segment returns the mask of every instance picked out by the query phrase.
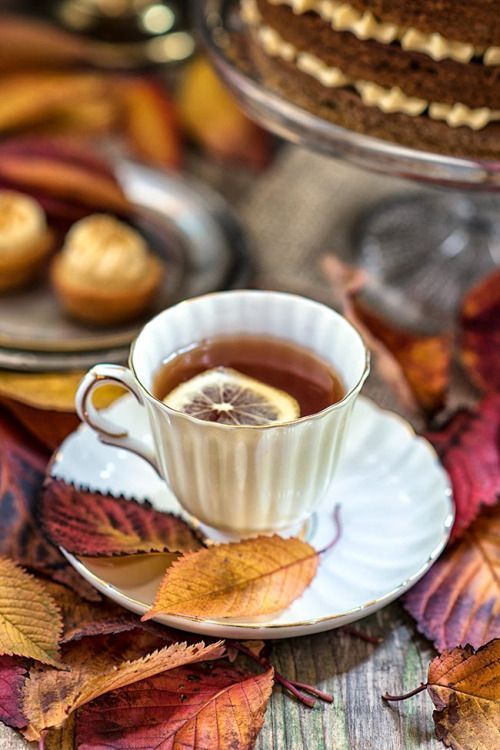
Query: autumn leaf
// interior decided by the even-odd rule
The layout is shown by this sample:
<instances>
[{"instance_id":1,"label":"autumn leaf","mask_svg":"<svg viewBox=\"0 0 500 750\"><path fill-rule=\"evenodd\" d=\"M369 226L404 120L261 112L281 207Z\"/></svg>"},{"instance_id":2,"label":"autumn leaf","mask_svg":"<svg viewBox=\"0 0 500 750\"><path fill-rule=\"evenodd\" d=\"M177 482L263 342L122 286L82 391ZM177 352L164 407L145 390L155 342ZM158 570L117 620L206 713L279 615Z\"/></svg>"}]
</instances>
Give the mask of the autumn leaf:
<instances>
[{"instance_id":1,"label":"autumn leaf","mask_svg":"<svg viewBox=\"0 0 500 750\"><path fill-rule=\"evenodd\" d=\"M440 557L423 579L416 584L406 596L404 602L405 607L416 620L419 631L432 640L439 652L459 644L471 643L475 647L479 647L491 639L500 636L500 505L480 515L461 540L450 548Z\"/></svg>"},{"instance_id":2,"label":"autumn leaf","mask_svg":"<svg viewBox=\"0 0 500 750\"><path fill-rule=\"evenodd\" d=\"M473 383L480 389L486 392L500 392L500 270L496 270L476 285L465 297L462 304L460 326L461 324L460 350L462 363Z\"/></svg>"},{"instance_id":3,"label":"autumn leaf","mask_svg":"<svg viewBox=\"0 0 500 750\"><path fill-rule=\"evenodd\" d=\"M0 555L10 557L23 566L43 574L72 587L82 596L91 600L100 600L98 592L71 568L62 555L43 535L36 517L38 499L43 480L45 467L49 454L36 444L27 432L21 429L5 411L0 408L0 517L3 521L0 525Z\"/></svg>"},{"instance_id":4,"label":"autumn leaf","mask_svg":"<svg viewBox=\"0 0 500 750\"><path fill-rule=\"evenodd\" d=\"M284 539L276 535L269 537L259 537L229 544L220 544L180 558L170 566L162 582L152 607L141 619L146 620L159 614L173 614L207 618L261 615L283 609L304 592L314 577L318 564L318 553L307 543L295 538Z\"/></svg>"},{"instance_id":5,"label":"autumn leaf","mask_svg":"<svg viewBox=\"0 0 500 750\"><path fill-rule=\"evenodd\" d=\"M24 656L48 664L59 665L58 654L58 641L62 626L61 615L54 600L44 588L42 584L7 558L0 558L0 654Z\"/></svg>"},{"instance_id":6,"label":"autumn leaf","mask_svg":"<svg viewBox=\"0 0 500 750\"><path fill-rule=\"evenodd\" d=\"M79 640L85 637L106 635L128 631L140 627L140 622L138 616L106 600L99 602L89 602L82 599L71 589L53 582L46 581L44 585L47 590L53 597L61 612L63 623L63 632L59 640L61 644Z\"/></svg>"},{"instance_id":7,"label":"autumn leaf","mask_svg":"<svg viewBox=\"0 0 500 750\"><path fill-rule=\"evenodd\" d=\"M147 502L141 503L95 492L81 490L59 479L49 478L45 483L41 502L40 517L44 531L53 544L60 545L73 554L92 556L107 556L159 551L191 551L201 547L201 542L189 525L178 516L157 511Z\"/></svg>"},{"instance_id":8,"label":"autumn leaf","mask_svg":"<svg viewBox=\"0 0 500 750\"><path fill-rule=\"evenodd\" d=\"M182 160L182 146L175 108L165 87L145 78L135 78L125 82L121 89L122 112L123 120L122 127L129 144L139 157L156 165L169 168L180 168Z\"/></svg>"},{"instance_id":9,"label":"autumn leaf","mask_svg":"<svg viewBox=\"0 0 500 750\"><path fill-rule=\"evenodd\" d=\"M443 408L449 382L452 353L452 340L450 334L425 335L400 327L395 320L389 320L374 308L369 292L373 283L367 273L355 267L347 265L333 255L323 257L322 268L331 286L333 293L345 316L360 332L373 356L373 363L380 376L394 391L403 407L416 414L420 408L430 416Z\"/></svg>"},{"instance_id":10,"label":"autumn leaf","mask_svg":"<svg viewBox=\"0 0 500 750\"><path fill-rule=\"evenodd\" d=\"M131 661L123 661L114 665L106 653L85 659L81 658L81 652L74 652L69 672L59 672L48 670L30 676L25 685L24 713L29 718L29 725L25 733L26 738L30 740L39 739L42 733L48 728L61 726L68 715L87 703L108 692L122 688L160 673L186 664L220 658L223 654L223 647L221 641L207 646L202 642L196 644L176 643ZM86 649L88 644L82 644L81 648Z\"/></svg>"},{"instance_id":11,"label":"autumn leaf","mask_svg":"<svg viewBox=\"0 0 500 750\"><path fill-rule=\"evenodd\" d=\"M433 660L429 668L428 681L428 690L437 710L434 714L437 735L447 746L458 749L468 746L476 748L493 748L498 744L500 727L500 639L496 639L476 651L471 647L457 648Z\"/></svg>"},{"instance_id":12,"label":"autumn leaf","mask_svg":"<svg viewBox=\"0 0 500 750\"><path fill-rule=\"evenodd\" d=\"M52 372L32 373L9 371L0 371L0 396L17 401L42 412L60 412L64 414L75 413L74 401L77 389L85 373L81 372L61 373ZM98 409L107 407L124 392L120 386L104 386L98 389L93 399L93 403Z\"/></svg>"},{"instance_id":13,"label":"autumn leaf","mask_svg":"<svg viewBox=\"0 0 500 750\"><path fill-rule=\"evenodd\" d=\"M177 91L176 101L181 123L190 138L210 154L224 160L240 162L256 169L262 169L269 163L271 155L271 142L268 134L246 117L233 97L220 81L208 60L203 57L197 57L186 66Z\"/></svg>"},{"instance_id":14,"label":"autumn leaf","mask_svg":"<svg viewBox=\"0 0 500 750\"><path fill-rule=\"evenodd\" d=\"M397 696L385 695L384 699L388 701L404 700L426 689L436 708L433 714L437 738L454 750L492 750L498 746L500 727L500 639L495 639L476 651L470 645L455 648L435 658L429 666L427 683L405 695Z\"/></svg>"},{"instance_id":15,"label":"autumn leaf","mask_svg":"<svg viewBox=\"0 0 500 750\"><path fill-rule=\"evenodd\" d=\"M26 726L27 721L22 711L22 692L25 680L27 676L27 670L22 660L11 656L0 656L0 721L9 726L15 728Z\"/></svg>"},{"instance_id":16,"label":"autumn leaf","mask_svg":"<svg viewBox=\"0 0 500 750\"><path fill-rule=\"evenodd\" d=\"M0 400L3 405L32 436L51 452L56 450L67 436L77 429L80 421L76 414L51 411L44 411L27 405L18 401L4 398L0 396Z\"/></svg>"},{"instance_id":17,"label":"autumn leaf","mask_svg":"<svg viewBox=\"0 0 500 750\"><path fill-rule=\"evenodd\" d=\"M71 73L47 71L28 71L3 76L0 80L0 132L4 133L39 123L53 115L61 105L66 105L72 101L81 101L91 98L107 96L107 83L103 76L93 73Z\"/></svg>"},{"instance_id":18,"label":"autumn leaf","mask_svg":"<svg viewBox=\"0 0 500 750\"><path fill-rule=\"evenodd\" d=\"M250 750L263 723L265 711L273 686L273 669L268 670L258 675L246 674L219 663L210 670L199 667L182 667L157 676L133 686L105 696L85 707L77 716L76 745L83 750L157 750L161 747L181 747L185 750L197 750L201 748L216 748L220 750Z\"/></svg>"},{"instance_id":19,"label":"autumn leaf","mask_svg":"<svg viewBox=\"0 0 500 750\"><path fill-rule=\"evenodd\" d=\"M500 444L498 438L500 427L500 396L491 395L483 400L473 411L463 410L458 412L438 431L425 433L425 437L432 443L451 480L456 510L456 517L451 536L452 541L460 537L475 518L483 506L493 506L500 498Z\"/></svg>"}]
</instances>

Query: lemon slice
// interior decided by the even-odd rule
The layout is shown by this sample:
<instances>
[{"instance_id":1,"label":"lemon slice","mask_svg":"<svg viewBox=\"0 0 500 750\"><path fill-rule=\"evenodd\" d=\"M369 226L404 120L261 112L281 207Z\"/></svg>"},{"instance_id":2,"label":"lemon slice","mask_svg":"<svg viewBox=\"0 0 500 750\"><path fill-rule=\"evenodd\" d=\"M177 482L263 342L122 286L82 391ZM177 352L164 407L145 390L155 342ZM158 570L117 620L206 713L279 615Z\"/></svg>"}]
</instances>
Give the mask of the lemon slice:
<instances>
[{"instance_id":1,"label":"lemon slice","mask_svg":"<svg viewBox=\"0 0 500 750\"><path fill-rule=\"evenodd\" d=\"M286 392L263 383L256 379L246 376L231 368L219 367L203 372L173 389L162 401L172 408L202 420L229 425L266 425L274 423L291 421L301 416L298 402Z\"/></svg>"}]
</instances>

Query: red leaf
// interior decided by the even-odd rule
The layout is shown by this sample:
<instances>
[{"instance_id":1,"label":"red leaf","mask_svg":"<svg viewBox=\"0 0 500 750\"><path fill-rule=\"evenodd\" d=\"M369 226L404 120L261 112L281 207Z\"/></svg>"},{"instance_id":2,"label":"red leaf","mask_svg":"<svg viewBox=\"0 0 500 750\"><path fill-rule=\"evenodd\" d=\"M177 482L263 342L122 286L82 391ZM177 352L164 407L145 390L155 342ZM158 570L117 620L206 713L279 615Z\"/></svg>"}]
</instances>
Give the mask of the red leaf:
<instances>
[{"instance_id":1,"label":"red leaf","mask_svg":"<svg viewBox=\"0 0 500 750\"><path fill-rule=\"evenodd\" d=\"M474 412L465 410L457 412L441 430L427 433L425 437L433 444L441 460L451 479L456 509L456 517L451 539L454 540L460 537L478 514L482 506L493 506L500 497L500 395L491 395L483 400Z\"/></svg>"},{"instance_id":2,"label":"red leaf","mask_svg":"<svg viewBox=\"0 0 500 750\"><path fill-rule=\"evenodd\" d=\"M58 479L49 479L44 486L40 517L45 532L54 545L60 545L73 554L92 556L106 556L165 551L194 551L202 546L194 531L178 516L157 511L147 502L143 503L79 489Z\"/></svg>"},{"instance_id":3,"label":"red leaf","mask_svg":"<svg viewBox=\"0 0 500 750\"><path fill-rule=\"evenodd\" d=\"M0 656L0 721L9 726L16 728L27 726L27 720L22 711L22 692L27 673L23 660L16 657L6 656Z\"/></svg>"},{"instance_id":4,"label":"red leaf","mask_svg":"<svg viewBox=\"0 0 500 750\"><path fill-rule=\"evenodd\" d=\"M405 598L405 607L416 620L418 629L431 640L440 652L460 644L470 643L476 648L495 638L500 636L500 582L497 574L500 569L500 505L483 513L470 528L459 543L448 549L420 582L416 584Z\"/></svg>"},{"instance_id":5,"label":"red leaf","mask_svg":"<svg viewBox=\"0 0 500 750\"><path fill-rule=\"evenodd\" d=\"M66 437L78 427L79 421L77 415L73 413L37 408L31 405L9 398L0 398L5 406L32 435L50 451L56 450Z\"/></svg>"},{"instance_id":6,"label":"red leaf","mask_svg":"<svg viewBox=\"0 0 500 750\"><path fill-rule=\"evenodd\" d=\"M169 750L175 748L186 750L216 749L221 750L245 750L252 747L263 723L266 706L273 686L273 669L258 675L245 675L231 667L218 663L211 670L204 667L181 667L104 696L83 709L78 715L76 733L78 750Z\"/></svg>"},{"instance_id":7,"label":"red leaf","mask_svg":"<svg viewBox=\"0 0 500 750\"><path fill-rule=\"evenodd\" d=\"M39 572L70 586L87 598L96 599L100 598L96 591L78 575L68 564L60 552L48 542L41 532L36 516L38 498L43 479L43 474L48 455L43 449L2 410L0 410L0 555L8 556L23 566Z\"/></svg>"},{"instance_id":8,"label":"red leaf","mask_svg":"<svg viewBox=\"0 0 500 750\"><path fill-rule=\"evenodd\" d=\"M472 382L480 389L487 392L495 391L500 393L500 270L496 270L473 288L466 296L463 301L461 318L461 338L460 345L462 362Z\"/></svg>"}]
</instances>

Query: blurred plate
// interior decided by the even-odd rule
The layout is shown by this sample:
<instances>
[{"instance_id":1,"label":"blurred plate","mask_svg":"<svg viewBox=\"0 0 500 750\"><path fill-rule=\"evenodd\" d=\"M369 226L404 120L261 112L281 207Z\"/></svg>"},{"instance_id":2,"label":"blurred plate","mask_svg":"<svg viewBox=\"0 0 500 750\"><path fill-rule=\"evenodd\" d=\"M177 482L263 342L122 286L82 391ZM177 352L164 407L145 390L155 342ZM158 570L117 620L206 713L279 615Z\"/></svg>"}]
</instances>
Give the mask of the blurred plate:
<instances>
[{"instance_id":1,"label":"blurred plate","mask_svg":"<svg viewBox=\"0 0 500 750\"><path fill-rule=\"evenodd\" d=\"M152 248L166 263L167 271L164 282L145 318L134 323L101 330L89 328L65 317L47 281L32 288L0 297L0 366L25 369L43 369L87 366L98 359L117 361L125 357L129 345L147 318L183 299L222 289L243 286L250 279L251 266L246 240L240 224L224 200L212 190L194 181L121 159L116 166L117 176L127 196L138 207L133 223L144 232Z\"/></svg>"}]
</instances>

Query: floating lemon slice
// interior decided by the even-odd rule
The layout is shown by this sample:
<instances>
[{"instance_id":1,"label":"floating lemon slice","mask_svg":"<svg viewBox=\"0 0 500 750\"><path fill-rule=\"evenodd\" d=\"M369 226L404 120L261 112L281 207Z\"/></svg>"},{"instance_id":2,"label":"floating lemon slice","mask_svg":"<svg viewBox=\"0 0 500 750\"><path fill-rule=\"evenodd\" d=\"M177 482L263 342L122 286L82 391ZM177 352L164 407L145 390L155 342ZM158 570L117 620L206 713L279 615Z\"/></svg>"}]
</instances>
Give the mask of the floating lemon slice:
<instances>
[{"instance_id":1,"label":"floating lemon slice","mask_svg":"<svg viewBox=\"0 0 500 750\"><path fill-rule=\"evenodd\" d=\"M202 420L229 425L266 425L274 423L291 421L301 416L298 402L286 392L270 386L230 368L219 367L206 371L179 385L164 398L163 402L172 408Z\"/></svg>"}]
</instances>

